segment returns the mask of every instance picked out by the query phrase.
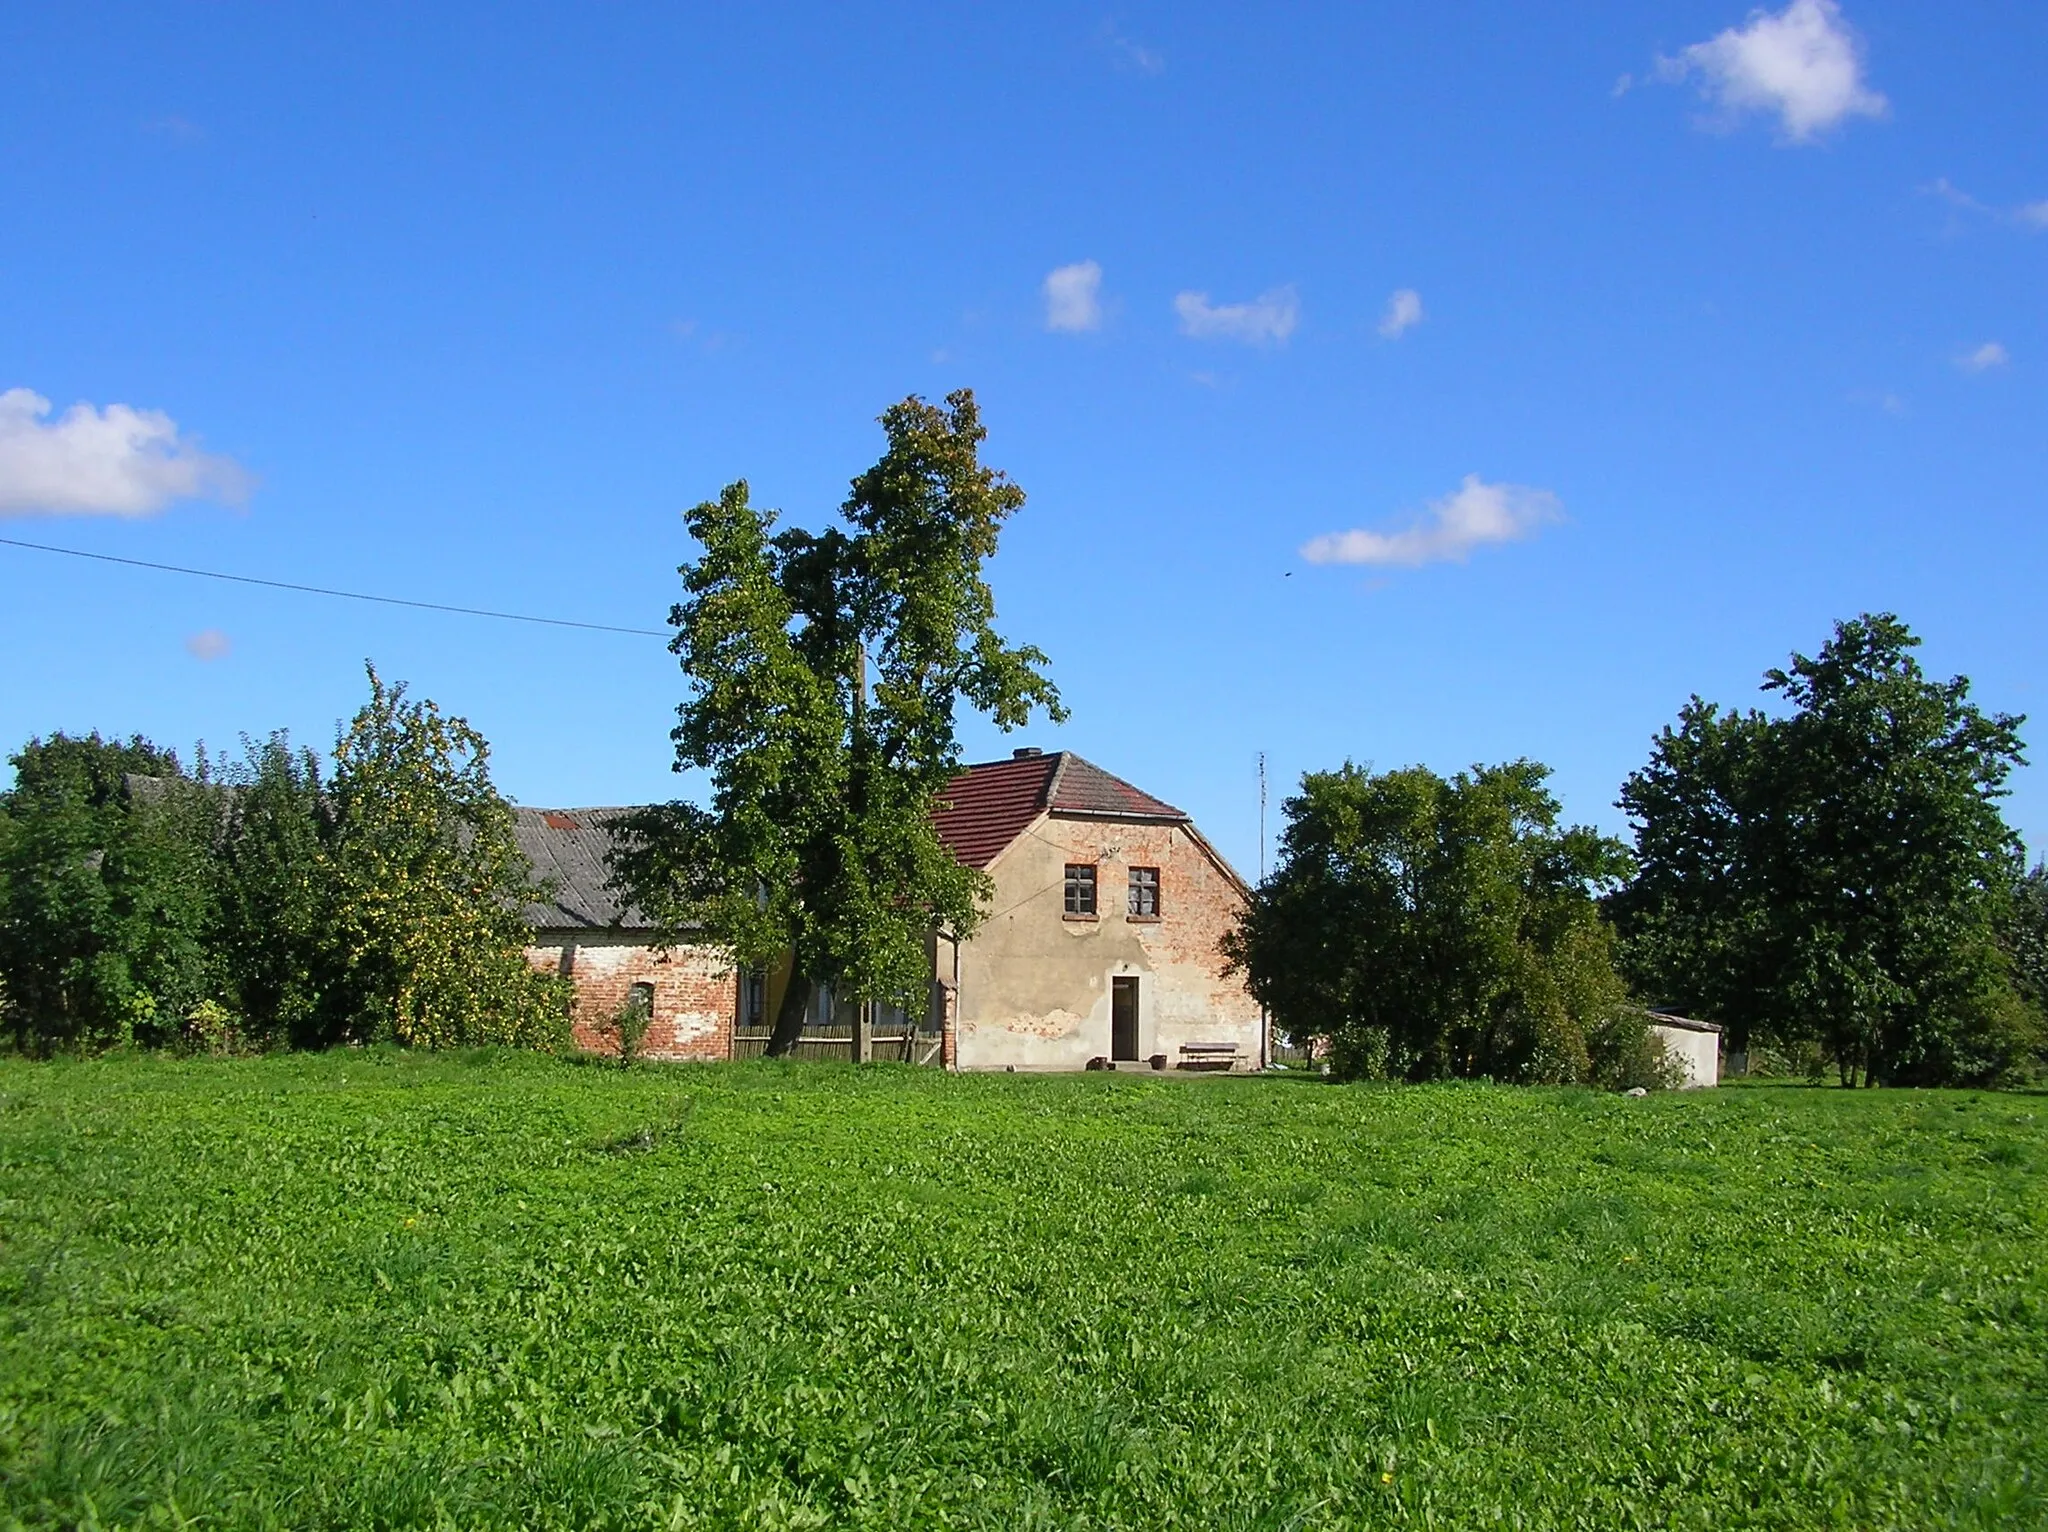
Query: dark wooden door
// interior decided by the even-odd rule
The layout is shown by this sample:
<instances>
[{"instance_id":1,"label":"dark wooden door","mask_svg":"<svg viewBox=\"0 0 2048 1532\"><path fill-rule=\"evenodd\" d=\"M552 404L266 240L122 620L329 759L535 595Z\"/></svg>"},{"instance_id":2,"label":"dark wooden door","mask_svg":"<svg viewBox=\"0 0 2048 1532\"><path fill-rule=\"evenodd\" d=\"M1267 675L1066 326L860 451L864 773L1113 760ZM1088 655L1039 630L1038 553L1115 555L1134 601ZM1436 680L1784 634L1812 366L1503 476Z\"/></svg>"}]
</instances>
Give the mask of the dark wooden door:
<instances>
[{"instance_id":1,"label":"dark wooden door","mask_svg":"<svg viewBox=\"0 0 2048 1532\"><path fill-rule=\"evenodd\" d=\"M1139 979L1135 977L1112 977L1112 1024L1111 1057L1113 1061L1136 1061L1139 1057Z\"/></svg>"}]
</instances>

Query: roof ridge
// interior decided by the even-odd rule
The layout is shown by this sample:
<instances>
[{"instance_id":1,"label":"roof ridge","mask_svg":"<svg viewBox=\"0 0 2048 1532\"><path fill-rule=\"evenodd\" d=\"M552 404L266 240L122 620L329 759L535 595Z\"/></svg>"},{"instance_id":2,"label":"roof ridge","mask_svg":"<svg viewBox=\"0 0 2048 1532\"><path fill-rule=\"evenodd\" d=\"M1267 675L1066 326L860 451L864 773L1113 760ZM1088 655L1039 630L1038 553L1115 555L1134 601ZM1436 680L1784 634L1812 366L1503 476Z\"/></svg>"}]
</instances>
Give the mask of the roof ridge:
<instances>
[{"instance_id":1,"label":"roof ridge","mask_svg":"<svg viewBox=\"0 0 2048 1532\"><path fill-rule=\"evenodd\" d=\"M1056 800L1070 761L1078 758L1074 752L1063 749L1055 752L1055 765L1053 771L1048 774L1045 787L1038 805L1041 812L1049 811Z\"/></svg>"}]
</instances>

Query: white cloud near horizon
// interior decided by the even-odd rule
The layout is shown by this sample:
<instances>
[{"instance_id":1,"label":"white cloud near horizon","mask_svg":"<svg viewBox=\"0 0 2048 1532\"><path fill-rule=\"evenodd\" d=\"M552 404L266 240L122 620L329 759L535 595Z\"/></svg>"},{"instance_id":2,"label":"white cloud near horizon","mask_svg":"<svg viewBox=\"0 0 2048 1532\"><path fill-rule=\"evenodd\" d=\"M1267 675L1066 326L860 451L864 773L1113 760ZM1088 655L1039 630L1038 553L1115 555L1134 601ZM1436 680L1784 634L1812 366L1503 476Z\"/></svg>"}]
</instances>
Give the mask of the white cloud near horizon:
<instances>
[{"instance_id":1,"label":"white cloud near horizon","mask_svg":"<svg viewBox=\"0 0 2048 1532\"><path fill-rule=\"evenodd\" d=\"M157 513L176 500L208 497L239 504L253 486L253 477L232 459L207 453L165 413L116 403L101 409L82 401L50 420L51 402L26 387L0 391L0 516L38 513L135 517Z\"/></svg>"},{"instance_id":2,"label":"white cloud near horizon","mask_svg":"<svg viewBox=\"0 0 2048 1532\"><path fill-rule=\"evenodd\" d=\"M1299 302L1295 287L1289 285L1271 290L1244 304L1212 304L1208 292L1182 291L1173 302L1182 333L1193 338L1223 338L1254 345L1283 344L1298 326Z\"/></svg>"},{"instance_id":3,"label":"white cloud near horizon","mask_svg":"<svg viewBox=\"0 0 2048 1532\"><path fill-rule=\"evenodd\" d=\"M2005 346L1996 341L1989 341L1957 357L1956 365L1966 372L1979 373L2007 365L2010 360L2010 355Z\"/></svg>"},{"instance_id":4,"label":"white cloud near horizon","mask_svg":"<svg viewBox=\"0 0 2048 1532\"><path fill-rule=\"evenodd\" d=\"M218 628L209 628L188 636L185 641L186 650L196 659L209 663L226 657L232 649L232 642L228 635Z\"/></svg>"},{"instance_id":5,"label":"white cloud near horizon","mask_svg":"<svg viewBox=\"0 0 2048 1532\"><path fill-rule=\"evenodd\" d=\"M1476 475L1467 475L1456 492L1428 504L1425 514L1409 527L1394 531L1354 530L1317 536L1299 550L1308 563L1408 567L1448 561L1463 562L1476 547L1528 539L1545 525L1563 518L1559 498L1547 490L1502 483L1487 483Z\"/></svg>"},{"instance_id":6,"label":"white cloud near horizon","mask_svg":"<svg viewBox=\"0 0 2048 1532\"><path fill-rule=\"evenodd\" d=\"M1397 339L1408 329L1421 322L1426 317L1419 293L1413 288L1401 288L1390 296L1377 332L1385 339Z\"/></svg>"},{"instance_id":7,"label":"white cloud near horizon","mask_svg":"<svg viewBox=\"0 0 2048 1532\"><path fill-rule=\"evenodd\" d=\"M2035 228L2048 229L2048 199L2019 206L2014 215L2021 222Z\"/></svg>"},{"instance_id":8,"label":"white cloud near horizon","mask_svg":"<svg viewBox=\"0 0 2048 1532\"><path fill-rule=\"evenodd\" d=\"M1805 143L1853 116L1882 116L1888 109L1886 98L1866 85L1860 40L1844 19L1837 0L1792 0L1781 12L1753 10L1742 28L1729 28L1709 40L1686 47L1676 57L1658 59L1658 77L1670 82L1700 76L1702 92L1732 119L1751 112L1776 113L1788 142Z\"/></svg>"},{"instance_id":9,"label":"white cloud near horizon","mask_svg":"<svg viewBox=\"0 0 2048 1532\"><path fill-rule=\"evenodd\" d=\"M1100 295L1102 268L1095 260L1085 260L1056 268L1045 277L1042 287L1045 304L1045 324L1048 329L1059 332L1078 333L1099 329L1102 318Z\"/></svg>"}]
</instances>

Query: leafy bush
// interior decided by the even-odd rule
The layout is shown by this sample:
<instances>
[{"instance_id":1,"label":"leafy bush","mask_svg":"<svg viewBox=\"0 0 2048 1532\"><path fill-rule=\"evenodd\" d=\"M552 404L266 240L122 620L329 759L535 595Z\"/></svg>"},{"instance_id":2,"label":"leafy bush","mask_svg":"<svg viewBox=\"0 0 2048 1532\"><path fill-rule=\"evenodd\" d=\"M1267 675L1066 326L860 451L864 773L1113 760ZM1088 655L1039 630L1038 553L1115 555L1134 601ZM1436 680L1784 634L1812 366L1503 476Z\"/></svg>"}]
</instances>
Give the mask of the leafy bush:
<instances>
[{"instance_id":1,"label":"leafy bush","mask_svg":"<svg viewBox=\"0 0 2048 1532\"><path fill-rule=\"evenodd\" d=\"M15 784L0 796L0 976L10 1000L0 1019L13 1046L31 1052L175 1042L180 1019L196 1002L220 989L220 974L207 939L217 890L211 848L218 831L216 798L188 777L176 755L136 736L125 742L60 735L30 741L13 758ZM157 790L138 794L138 780Z\"/></svg>"},{"instance_id":2,"label":"leafy bush","mask_svg":"<svg viewBox=\"0 0 2048 1532\"><path fill-rule=\"evenodd\" d=\"M1649 1014L1635 1008L1621 1006L1587 1030L1590 1082L1609 1090L1673 1090L1685 1084L1688 1075L1683 1062L1674 1056L1654 1030Z\"/></svg>"},{"instance_id":3,"label":"leafy bush","mask_svg":"<svg viewBox=\"0 0 2048 1532\"><path fill-rule=\"evenodd\" d=\"M385 1038L432 1047L496 1042L553 1050L567 1044L567 984L526 964L523 907L537 892L512 835L511 810L489 781L487 744L467 723L385 685L371 668L371 698L336 745L333 778L323 783L316 760L277 734L217 768L201 750L190 774L173 754L142 740L34 739L15 756L16 780L0 802L0 1039L26 1052L185 1045L204 1006L234 1017L237 1041L312 1047ZM205 1011L204 1045L220 1045L213 1011Z\"/></svg>"},{"instance_id":4,"label":"leafy bush","mask_svg":"<svg viewBox=\"0 0 2048 1532\"><path fill-rule=\"evenodd\" d=\"M233 1051L241 1042L238 1018L217 1001L209 998L196 1005L186 1019L186 1033L193 1045L203 1052L217 1055Z\"/></svg>"},{"instance_id":5,"label":"leafy bush","mask_svg":"<svg viewBox=\"0 0 2048 1532\"><path fill-rule=\"evenodd\" d=\"M382 1038L433 1047L504 1044L552 1051L566 1040L569 998L566 981L534 971L522 954L529 935L522 907L532 896L531 870L514 839L511 809L489 781L487 741L462 718L445 715L434 702L408 702L403 685L388 688L370 667L371 697L336 745L332 782L333 830L319 861L331 894L326 932L328 976L352 1039Z\"/></svg>"},{"instance_id":6,"label":"leafy bush","mask_svg":"<svg viewBox=\"0 0 2048 1532\"><path fill-rule=\"evenodd\" d=\"M622 1067L629 1067L639 1055L644 1039L653 1019L651 996L647 990L636 986L613 1012L607 1028L617 1044L619 1061Z\"/></svg>"}]
</instances>

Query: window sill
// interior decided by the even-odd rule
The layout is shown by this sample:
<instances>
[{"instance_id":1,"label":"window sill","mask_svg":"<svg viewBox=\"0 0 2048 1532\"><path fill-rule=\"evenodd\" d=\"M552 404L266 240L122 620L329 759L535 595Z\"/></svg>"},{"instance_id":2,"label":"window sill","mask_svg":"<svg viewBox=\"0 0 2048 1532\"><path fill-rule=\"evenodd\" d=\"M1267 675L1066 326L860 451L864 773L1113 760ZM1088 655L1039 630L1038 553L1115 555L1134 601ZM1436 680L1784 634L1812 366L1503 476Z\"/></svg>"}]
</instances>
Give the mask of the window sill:
<instances>
[{"instance_id":1,"label":"window sill","mask_svg":"<svg viewBox=\"0 0 2048 1532\"><path fill-rule=\"evenodd\" d=\"M1078 923L1098 923L1099 915L1087 914L1063 913L1063 921Z\"/></svg>"},{"instance_id":2,"label":"window sill","mask_svg":"<svg viewBox=\"0 0 2048 1532\"><path fill-rule=\"evenodd\" d=\"M1138 924L1161 924L1162 917L1158 915L1144 915L1128 914L1124 917L1127 923Z\"/></svg>"}]
</instances>

